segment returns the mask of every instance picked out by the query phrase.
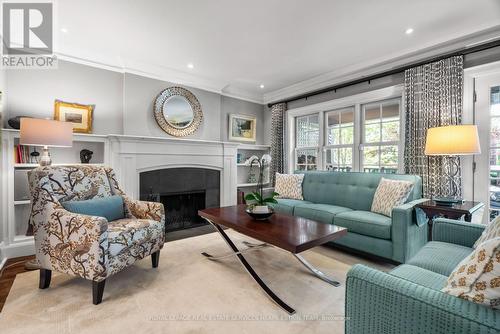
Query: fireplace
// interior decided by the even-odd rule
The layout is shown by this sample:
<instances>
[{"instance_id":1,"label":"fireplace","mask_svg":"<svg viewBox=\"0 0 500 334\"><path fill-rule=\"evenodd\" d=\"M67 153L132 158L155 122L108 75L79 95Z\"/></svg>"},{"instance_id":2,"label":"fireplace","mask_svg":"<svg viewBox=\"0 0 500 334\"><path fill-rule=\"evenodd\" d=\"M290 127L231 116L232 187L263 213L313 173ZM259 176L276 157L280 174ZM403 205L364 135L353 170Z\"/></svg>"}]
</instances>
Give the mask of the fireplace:
<instances>
[{"instance_id":1,"label":"fireplace","mask_svg":"<svg viewBox=\"0 0 500 334\"><path fill-rule=\"evenodd\" d=\"M216 170L200 168L166 168L145 172L141 172L139 179L140 196L141 200L154 201L163 203L165 208L165 223L167 232L198 227L206 224L206 222L198 216L197 211L206 208L219 206L220 200L220 172Z\"/></svg>"}]
</instances>

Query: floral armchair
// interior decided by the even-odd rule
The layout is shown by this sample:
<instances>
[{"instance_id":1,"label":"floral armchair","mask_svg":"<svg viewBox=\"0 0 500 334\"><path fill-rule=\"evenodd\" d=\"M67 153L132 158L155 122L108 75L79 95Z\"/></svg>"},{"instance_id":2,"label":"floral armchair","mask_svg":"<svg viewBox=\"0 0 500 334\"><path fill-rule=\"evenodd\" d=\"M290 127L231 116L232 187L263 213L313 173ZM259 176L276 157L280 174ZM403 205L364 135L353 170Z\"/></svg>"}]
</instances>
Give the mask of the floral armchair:
<instances>
[{"instance_id":1,"label":"floral armchair","mask_svg":"<svg viewBox=\"0 0 500 334\"><path fill-rule=\"evenodd\" d=\"M101 302L106 278L139 260L151 255L153 268L158 266L160 251L165 241L165 221L164 208L161 203L139 201L128 198L119 187L114 172L111 168L86 165L77 165L73 166L50 166L36 168L28 173L32 202L31 223L33 227L37 260L40 266L40 289L49 288L52 270L91 280L93 285L93 303L97 305ZM62 207L61 202L83 200L118 195L123 197L125 218L109 222L103 217L83 215L69 212Z\"/></svg>"}]
</instances>

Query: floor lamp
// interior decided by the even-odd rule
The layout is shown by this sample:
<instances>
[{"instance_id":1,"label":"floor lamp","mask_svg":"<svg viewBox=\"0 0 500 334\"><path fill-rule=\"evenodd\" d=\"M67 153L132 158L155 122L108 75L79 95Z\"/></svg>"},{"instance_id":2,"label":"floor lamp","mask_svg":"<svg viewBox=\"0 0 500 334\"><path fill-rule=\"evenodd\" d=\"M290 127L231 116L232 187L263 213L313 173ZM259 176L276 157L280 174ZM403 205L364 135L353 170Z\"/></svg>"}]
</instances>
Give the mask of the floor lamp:
<instances>
[{"instance_id":1,"label":"floor lamp","mask_svg":"<svg viewBox=\"0 0 500 334\"><path fill-rule=\"evenodd\" d=\"M20 127L20 145L39 146L43 147L43 152L40 158L40 166L48 166L52 163L48 147L71 147L73 139L73 127L71 123L52 120L29 118L21 118ZM40 269L36 259L25 262L25 268L29 270ZM33 235L33 229L30 218L26 235L29 236Z\"/></svg>"},{"instance_id":2,"label":"floor lamp","mask_svg":"<svg viewBox=\"0 0 500 334\"><path fill-rule=\"evenodd\" d=\"M463 201L459 195L459 188L458 179L460 176L460 169L456 159L452 159L452 157L479 154L481 153L477 128L475 125L453 125L431 128L427 130L426 144L425 149L425 154L429 156L442 156L447 159L446 163L445 176L449 179L451 192L448 197L433 197L432 199L440 205L450 206L456 203L462 203Z\"/></svg>"}]
</instances>

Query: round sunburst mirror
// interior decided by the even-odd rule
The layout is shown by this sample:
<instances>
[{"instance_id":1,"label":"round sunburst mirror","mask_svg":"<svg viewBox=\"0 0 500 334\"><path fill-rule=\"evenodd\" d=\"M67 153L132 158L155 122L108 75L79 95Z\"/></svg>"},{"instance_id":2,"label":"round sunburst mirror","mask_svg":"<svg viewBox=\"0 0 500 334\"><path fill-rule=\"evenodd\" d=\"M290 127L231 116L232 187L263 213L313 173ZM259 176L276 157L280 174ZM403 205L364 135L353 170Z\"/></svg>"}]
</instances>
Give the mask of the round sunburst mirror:
<instances>
[{"instance_id":1,"label":"round sunburst mirror","mask_svg":"<svg viewBox=\"0 0 500 334\"><path fill-rule=\"evenodd\" d=\"M159 126L168 134L178 137L186 136L195 132L201 124L203 116L200 103L193 93L186 89L181 87L169 87L158 94L154 104L154 116Z\"/></svg>"}]
</instances>

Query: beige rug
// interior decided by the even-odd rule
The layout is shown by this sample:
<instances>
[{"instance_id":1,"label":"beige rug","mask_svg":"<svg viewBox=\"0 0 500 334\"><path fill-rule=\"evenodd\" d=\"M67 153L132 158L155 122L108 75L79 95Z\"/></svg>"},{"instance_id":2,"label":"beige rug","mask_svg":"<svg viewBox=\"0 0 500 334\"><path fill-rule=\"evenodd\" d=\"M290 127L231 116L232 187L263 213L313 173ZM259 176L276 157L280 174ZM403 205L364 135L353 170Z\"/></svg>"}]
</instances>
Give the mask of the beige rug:
<instances>
[{"instance_id":1,"label":"beige rug","mask_svg":"<svg viewBox=\"0 0 500 334\"><path fill-rule=\"evenodd\" d=\"M213 254L228 253L228 247L217 233L167 243L161 253L159 269L152 269L150 257L145 259L107 280L102 304L94 306L91 301L91 283L85 280L53 273L50 289L38 290L38 271L17 275L0 317L0 333L214 333L343 333L344 298L346 273L354 263L365 263L383 270L391 269L392 265L370 262L327 247L319 247L303 253L304 257L318 268L341 282L343 286L336 288L311 275L296 259L286 252L270 247L248 253L245 257L275 293L297 310L296 315L290 317L267 297L234 257L216 263L206 259L199 253L206 251ZM241 240L250 240L230 230L229 235L241 247Z\"/></svg>"}]
</instances>

